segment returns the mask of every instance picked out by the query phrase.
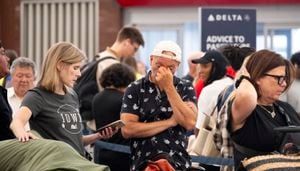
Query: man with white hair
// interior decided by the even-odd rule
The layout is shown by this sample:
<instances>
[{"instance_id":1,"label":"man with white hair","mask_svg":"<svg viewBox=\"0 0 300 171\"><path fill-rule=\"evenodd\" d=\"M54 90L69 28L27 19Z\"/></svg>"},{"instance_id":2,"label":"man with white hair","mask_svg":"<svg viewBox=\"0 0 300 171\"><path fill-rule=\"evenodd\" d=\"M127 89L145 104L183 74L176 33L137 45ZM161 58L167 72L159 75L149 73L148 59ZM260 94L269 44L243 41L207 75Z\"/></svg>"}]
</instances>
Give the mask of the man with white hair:
<instances>
[{"instance_id":1,"label":"man with white hair","mask_svg":"<svg viewBox=\"0 0 300 171\"><path fill-rule=\"evenodd\" d=\"M24 97L28 90L32 89L34 87L35 73L35 64L31 59L24 57L20 57L15 60L14 61L11 66L10 71L12 77L11 79L12 87L8 88L8 92L7 94L9 103L12 108L13 116L14 117L16 112L18 111L22 101ZM26 130L29 130L29 124L27 123L25 127Z\"/></svg>"},{"instance_id":2,"label":"man with white hair","mask_svg":"<svg viewBox=\"0 0 300 171\"><path fill-rule=\"evenodd\" d=\"M190 158L186 150L187 142L186 131L194 128L197 110L195 93L191 82L180 79L174 75L181 61L181 49L177 44L171 41L160 41L155 47L150 56L151 69L146 76L139 80L132 83L127 89L124 96L121 112L121 119L126 123L122 129L122 133L125 138L131 138L131 170L143 170L148 165L144 161L154 160L161 158L167 159L171 166L176 170L187 170L191 165Z\"/></svg>"}]
</instances>

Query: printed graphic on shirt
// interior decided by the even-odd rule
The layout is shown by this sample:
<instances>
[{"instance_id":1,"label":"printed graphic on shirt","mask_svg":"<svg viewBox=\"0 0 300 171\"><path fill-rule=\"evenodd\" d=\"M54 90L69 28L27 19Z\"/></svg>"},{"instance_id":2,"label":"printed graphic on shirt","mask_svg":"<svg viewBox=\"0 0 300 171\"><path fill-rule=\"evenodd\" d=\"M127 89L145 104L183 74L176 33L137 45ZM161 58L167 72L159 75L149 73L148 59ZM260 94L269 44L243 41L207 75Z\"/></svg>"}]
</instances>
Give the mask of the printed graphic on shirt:
<instances>
[{"instance_id":1,"label":"printed graphic on shirt","mask_svg":"<svg viewBox=\"0 0 300 171\"><path fill-rule=\"evenodd\" d=\"M72 134L77 134L81 132L82 128L82 122L78 109L77 109L70 105L66 104L65 104L61 106L60 106L57 111L60 116L61 116L62 122L61 121L62 125L61 126L68 132Z\"/></svg>"}]
</instances>

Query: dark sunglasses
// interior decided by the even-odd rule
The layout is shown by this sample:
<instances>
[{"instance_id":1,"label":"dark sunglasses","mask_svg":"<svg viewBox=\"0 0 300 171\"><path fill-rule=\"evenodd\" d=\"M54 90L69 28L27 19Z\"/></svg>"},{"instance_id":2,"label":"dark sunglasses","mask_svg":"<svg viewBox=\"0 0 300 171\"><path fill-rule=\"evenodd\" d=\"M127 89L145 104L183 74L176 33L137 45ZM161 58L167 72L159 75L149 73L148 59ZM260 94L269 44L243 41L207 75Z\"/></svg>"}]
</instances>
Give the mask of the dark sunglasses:
<instances>
[{"instance_id":1,"label":"dark sunglasses","mask_svg":"<svg viewBox=\"0 0 300 171\"><path fill-rule=\"evenodd\" d=\"M283 76L268 74L264 74L265 76L269 76L274 78L278 80L277 81L278 85L282 85L284 81L286 81L287 80L287 76Z\"/></svg>"}]
</instances>

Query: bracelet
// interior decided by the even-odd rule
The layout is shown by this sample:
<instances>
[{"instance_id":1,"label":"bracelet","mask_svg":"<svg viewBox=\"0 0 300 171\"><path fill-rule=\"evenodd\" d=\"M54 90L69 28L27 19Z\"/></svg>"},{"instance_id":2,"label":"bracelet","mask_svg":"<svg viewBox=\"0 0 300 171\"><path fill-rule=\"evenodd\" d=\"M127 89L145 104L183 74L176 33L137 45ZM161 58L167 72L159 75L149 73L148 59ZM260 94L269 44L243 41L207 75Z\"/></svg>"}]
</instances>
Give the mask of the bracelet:
<instances>
[{"instance_id":1,"label":"bracelet","mask_svg":"<svg viewBox=\"0 0 300 171\"><path fill-rule=\"evenodd\" d=\"M248 80L254 87L254 83L253 85L251 78L247 76L243 75L241 76L240 77L237 81L236 80L235 87L238 88L238 87L242 81L244 79Z\"/></svg>"}]
</instances>

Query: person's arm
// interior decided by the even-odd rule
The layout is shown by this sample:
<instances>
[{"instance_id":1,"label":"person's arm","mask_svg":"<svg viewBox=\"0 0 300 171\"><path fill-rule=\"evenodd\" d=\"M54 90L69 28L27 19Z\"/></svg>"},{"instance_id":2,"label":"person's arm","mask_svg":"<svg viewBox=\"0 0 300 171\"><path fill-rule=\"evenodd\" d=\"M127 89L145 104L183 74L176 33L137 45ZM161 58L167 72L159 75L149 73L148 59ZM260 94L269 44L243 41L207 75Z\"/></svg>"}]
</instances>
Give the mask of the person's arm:
<instances>
[{"instance_id":1,"label":"person's arm","mask_svg":"<svg viewBox=\"0 0 300 171\"><path fill-rule=\"evenodd\" d=\"M102 132L98 132L88 135L83 136L82 139L83 142L85 146L93 143L97 141L98 140L104 139L108 139L112 137L114 134L118 132L118 129L113 130L110 126L109 128L107 128L103 131Z\"/></svg>"},{"instance_id":2,"label":"person's arm","mask_svg":"<svg viewBox=\"0 0 300 171\"><path fill-rule=\"evenodd\" d=\"M257 100L258 96L255 88L253 84L248 80L244 78L245 79L242 79L238 87L235 91L235 96L232 104L231 113L231 123L232 131L234 131L242 127L244 124L246 120L255 108L257 104ZM249 79L249 74L246 74Z\"/></svg>"},{"instance_id":3,"label":"person's arm","mask_svg":"<svg viewBox=\"0 0 300 171\"><path fill-rule=\"evenodd\" d=\"M179 124L185 128L185 129L190 130L194 129L195 124L196 122L197 112L196 112L189 107L182 99L176 90L175 86L173 84L173 75L171 72L168 68L160 67L156 76L156 81L159 87L165 91L173 111L173 114L178 124Z\"/></svg>"},{"instance_id":4,"label":"person's arm","mask_svg":"<svg viewBox=\"0 0 300 171\"><path fill-rule=\"evenodd\" d=\"M214 109L215 104L212 106L210 102L212 102L212 99L211 92L208 91L207 88L205 90L204 88L200 95L198 101L198 113L195 126L194 133L197 137L200 128L206 128L209 124L210 116L212 113L213 107ZM209 112L203 112L206 110L212 110Z\"/></svg>"},{"instance_id":5,"label":"person's arm","mask_svg":"<svg viewBox=\"0 0 300 171\"><path fill-rule=\"evenodd\" d=\"M13 132L19 141L24 142L29 141L30 138L35 139L39 139L31 133L30 132L26 132L24 127L29 120L32 114L31 110L28 107L22 106L18 111L15 117L10 125L10 127Z\"/></svg>"},{"instance_id":6,"label":"person's arm","mask_svg":"<svg viewBox=\"0 0 300 171\"><path fill-rule=\"evenodd\" d=\"M121 128L122 134L124 138L141 138L150 137L155 135L171 127L173 127L177 125L175 118L173 117L174 115L170 118L166 120L157 121L151 122L138 122L139 118L137 115L129 113L122 113L121 115L121 119L123 122L124 120L125 126Z\"/></svg>"}]
</instances>

